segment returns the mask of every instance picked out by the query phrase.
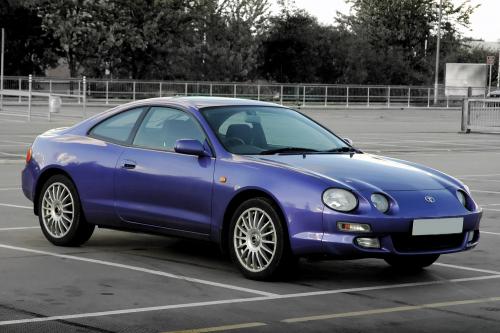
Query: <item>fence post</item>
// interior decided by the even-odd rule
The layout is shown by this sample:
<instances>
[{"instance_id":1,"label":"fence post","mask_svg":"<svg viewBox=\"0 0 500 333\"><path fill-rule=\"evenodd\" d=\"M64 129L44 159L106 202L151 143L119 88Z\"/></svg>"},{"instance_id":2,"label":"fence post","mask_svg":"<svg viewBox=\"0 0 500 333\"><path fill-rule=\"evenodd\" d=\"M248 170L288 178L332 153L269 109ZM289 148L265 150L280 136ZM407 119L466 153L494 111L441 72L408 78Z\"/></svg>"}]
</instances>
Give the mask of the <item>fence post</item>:
<instances>
[{"instance_id":1,"label":"fence post","mask_svg":"<svg viewBox=\"0 0 500 333\"><path fill-rule=\"evenodd\" d=\"M133 81L133 101L137 100L136 99L136 83L137 82Z\"/></svg>"},{"instance_id":2,"label":"fence post","mask_svg":"<svg viewBox=\"0 0 500 333\"><path fill-rule=\"evenodd\" d=\"M109 104L109 81L106 81L106 101L105 103L106 105Z\"/></svg>"},{"instance_id":3,"label":"fence post","mask_svg":"<svg viewBox=\"0 0 500 333\"><path fill-rule=\"evenodd\" d=\"M468 98L464 98L462 106L462 116L461 127L461 131L465 133L470 133L470 130L468 129L469 109L469 102Z\"/></svg>"},{"instance_id":4,"label":"fence post","mask_svg":"<svg viewBox=\"0 0 500 333\"><path fill-rule=\"evenodd\" d=\"M258 84L257 87L257 100L260 101L260 84Z\"/></svg>"},{"instance_id":5,"label":"fence post","mask_svg":"<svg viewBox=\"0 0 500 333\"><path fill-rule=\"evenodd\" d=\"M349 107L349 86L347 86L346 91L346 107Z\"/></svg>"},{"instance_id":6,"label":"fence post","mask_svg":"<svg viewBox=\"0 0 500 333\"><path fill-rule=\"evenodd\" d=\"M185 86L185 96L188 96L188 84L186 81Z\"/></svg>"},{"instance_id":7,"label":"fence post","mask_svg":"<svg viewBox=\"0 0 500 333\"><path fill-rule=\"evenodd\" d=\"M449 97L450 96L446 95L446 107L449 108Z\"/></svg>"},{"instance_id":8,"label":"fence post","mask_svg":"<svg viewBox=\"0 0 500 333\"><path fill-rule=\"evenodd\" d=\"M81 102L81 97L80 99L81 93L81 84L79 79L78 82L78 104L82 103Z\"/></svg>"},{"instance_id":9,"label":"fence post","mask_svg":"<svg viewBox=\"0 0 500 333\"><path fill-rule=\"evenodd\" d=\"M235 83L234 86L233 97L236 98L237 92L237 87Z\"/></svg>"},{"instance_id":10,"label":"fence post","mask_svg":"<svg viewBox=\"0 0 500 333\"><path fill-rule=\"evenodd\" d=\"M388 86L387 91L388 91L387 96L387 107L390 108L390 102L391 92L391 88L392 87Z\"/></svg>"},{"instance_id":11,"label":"fence post","mask_svg":"<svg viewBox=\"0 0 500 333\"><path fill-rule=\"evenodd\" d=\"M428 92L427 103L427 108L431 107L430 106L430 94L431 88L428 88Z\"/></svg>"},{"instance_id":12,"label":"fence post","mask_svg":"<svg viewBox=\"0 0 500 333\"><path fill-rule=\"evenodd\" d=\"M411 92L411 88L408 88L408 109L410 106Z\"/></svg>"},{"instance_id":13,"label":"fence post","mask_svg":"<svg viewBox=\"0 0 500 333\"><path fill-rule=\"evenodd\" d=\"M214 84L210 83L209 88L209 95L212 96L213 94L213 85Z\"/></svg>"},{"instance_id":14,"label":"fence post","mask_svg":"<svg viewBox=\"0 0 500 333\"><path fill-rule=\"evenodd\" d=\"M32 100L32 75L30 74L28 78L28 120L31 120L31 112L32 104L31 106Z\"/></svg>"},{"instance_id":15,"label":"fence post","mask_svg":"<svg viewBox=\"0 0 500 333\"><path fill-rule=\"evenodd\" d=\"M49 94L53 93L52 92L52 81L53 80L49 79Z\"/></svg>"},{"instance_id":16,"label":"fence post","mask_svg":"<svg viewBox=\"0 0 500 333\"><path fill-rule=\"evenodd\" d=\"M162 97L162 82L159 82L159 97Z\"/></svg>"},{"instance_id":17,"label":"fence post","mask_svg":"<svg viewBox=\"0 0 500 333\"><path fill-rule=\"evenodd\" d=\"M22 80L20 77L18 83L19 92L21 93L22 90ZM21 94L19 94L18 103L21 103L22 101L22 99Z\"/></svg>"},{"instance_id":18,"label":"fence post","mask_svg":"<svg viewBox=\"0 0 500 333\"><path fill-rule=\"evenodd\" d=\"M370 107L370 87L367 87L367 107Z\"/></svg>"},{"instance_id":19,"label":"fence post","mask_svg":"<svg viewBox=\"0 0 500 333\"><path fill-rule=\"evenodd\" d=\"M83 76L82 81L82 85L83 91L82 100L83 104L82 111L82 115L85 120L86 117L86 100L87 90L86 88L87 84L86 80L86 76Z\"/></svg>"},{"instance_id":20,"label":"fence post","mask_svg":"<svg viewBox=\"0 0 500 333\"><path fill-rule=\"evenodd\" d=\"M327 107L328 101L328 86L325 86L325 95L324 106Z\"/></svg>"},{"instance_id":21,"label":"fence post","mask_svg":"<svg viewBox=\"0 0 500 333\"><path fill-rule=\"evenodd\" d=\"M280 104L283 105L283 94L284 88L283 90L283 85L281 85L280 88Z\"/></svg>"},{"instance_id":22,"label":"fence post","mask_svg":"<svg viewBox=\"0 0 500 333\"><path fill-rule=\"evenodd\" d=\"M303 86L303 101L302 105L305 106L306 104L306 86Z\"/></svg>"}]
</instances>

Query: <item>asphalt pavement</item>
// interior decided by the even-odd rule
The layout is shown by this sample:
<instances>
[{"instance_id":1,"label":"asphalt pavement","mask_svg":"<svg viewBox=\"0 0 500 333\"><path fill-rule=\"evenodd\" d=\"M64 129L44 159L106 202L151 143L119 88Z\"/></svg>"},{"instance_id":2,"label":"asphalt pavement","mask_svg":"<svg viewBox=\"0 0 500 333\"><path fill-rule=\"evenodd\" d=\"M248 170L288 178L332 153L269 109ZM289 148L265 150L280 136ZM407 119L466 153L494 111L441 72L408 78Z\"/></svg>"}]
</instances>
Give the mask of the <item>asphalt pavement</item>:
<instances>
[{"instance_id":1,"label":"asphalt pavement","mask_svg":"<svg viewBox=\"0 0 500 333\"><path fill-rule=\"evenodd\" d=\"M456 110L390 110L374 109L352 110L301 110L344 137L348 137L365 152L399 158L425 164L456 176L470 186L474 198L484 209L480 244L472 251L441 256L436 265L414 274L396 272L381 260L333 261L301 261L295 275L282 282L258 282L245 279L214 244L175 238L97 229L90 241L80 248L59 248L47 242L40 231L37 218L33 215L31 202L24 198L20 188L20 178L25 152L36 135L50 128L70 125L80 119L78 105L49 119L43 115L43 107L29 122L21 106L0 115L0 332L170 332L174 331L211 332L500 332L500 135L489 133L460 134L460 113ZM107 108L100 107L86 111L93 114Z\"/></svg>"}]
</instances>

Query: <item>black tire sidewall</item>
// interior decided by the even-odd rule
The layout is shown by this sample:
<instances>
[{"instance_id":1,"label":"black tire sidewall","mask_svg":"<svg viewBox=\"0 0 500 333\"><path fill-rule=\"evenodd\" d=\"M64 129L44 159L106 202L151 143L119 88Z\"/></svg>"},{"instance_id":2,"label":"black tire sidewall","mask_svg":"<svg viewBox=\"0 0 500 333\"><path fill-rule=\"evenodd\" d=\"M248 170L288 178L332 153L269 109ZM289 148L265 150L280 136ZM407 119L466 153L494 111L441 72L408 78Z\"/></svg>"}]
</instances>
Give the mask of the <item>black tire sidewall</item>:
<instances>
[{"instance_id":1,"label":"black tire sidewall","mask_svg":"<svg viewBox=\"0 0 500 333\"><path fill-rule=\"evenodd\" d=\"M236 264L242 273L248 278L258 280L271 280L277 277L287 262L287 258L290 254L288 242L288 235L284 227L282 219L278 213L277 209L273 203L266 198L254 198L243 202L235 211L232 217L230 224L228 240L229 250L232 261ZM276 252L270 264L265 270L258 272L253 272L249 271L240 263L235 250L233 240L236 223L241 214L249 208L258 208L264 210L271 217L276 233L277 244L276 245Z\"/></svg>"},{"instance_id":2,"label":"black tire sidewall","mask_svg":"<svg viewBox=\"0 0 500 333\"><path fill-rule=\"evenodd\" d=\"M79 196L75 186L72 181L63 175L56 175L51 177L44 183L38 199L38 214L40 226L45 237L52 243L59 246L73 246L80 245L74 242L79 238L82 227L87 227L81 211L81 206ZM74 218L69 231L64 237L56 238L50 235L47 231L43 221L42 208L42 203L44 195L48 187L55 183L62 183L68 188L73 198L74 210Z\"/></svg>"}]
</instances>

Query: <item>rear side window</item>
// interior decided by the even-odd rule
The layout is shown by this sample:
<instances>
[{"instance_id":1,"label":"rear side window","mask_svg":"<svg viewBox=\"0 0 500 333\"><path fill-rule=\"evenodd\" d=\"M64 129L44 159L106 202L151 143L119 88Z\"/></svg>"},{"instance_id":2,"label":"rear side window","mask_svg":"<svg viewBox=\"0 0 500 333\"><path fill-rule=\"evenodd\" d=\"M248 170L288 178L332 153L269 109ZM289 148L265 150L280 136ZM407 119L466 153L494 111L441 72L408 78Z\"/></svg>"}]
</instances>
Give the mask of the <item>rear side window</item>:
<instances>
[{"instance_id":1,"label":"rear side window","mask_svg":"<svg viewBox=\"0 0 500 333\"><path fill-rule=\"evenodd\" d=\"M90 135L97 138L107 141L122 143L127 142L134 127L141 114L144 110L144 108L137 108L126 111L107 119L100 123L91 130Z\"/></svg>"}]
</instances>

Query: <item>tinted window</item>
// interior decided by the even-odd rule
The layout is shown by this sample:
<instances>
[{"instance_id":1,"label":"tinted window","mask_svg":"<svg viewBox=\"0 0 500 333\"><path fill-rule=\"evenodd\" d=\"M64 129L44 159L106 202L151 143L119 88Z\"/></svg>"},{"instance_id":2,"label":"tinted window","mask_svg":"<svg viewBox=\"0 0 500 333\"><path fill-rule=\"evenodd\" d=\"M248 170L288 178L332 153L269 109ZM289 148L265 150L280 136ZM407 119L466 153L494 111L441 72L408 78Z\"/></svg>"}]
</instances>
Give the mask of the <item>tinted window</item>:
<instances>
[{"instance_id":1,"label":"tinted window","mask_svg":"<svg viewBox=\"0 0 500 333\"><path fill-rule=\"evenodd\" d=\"M105 120L93 128L90 134L95 137L106 140L123 143L127 141L131 133L134 126L144 109L142 108L138 108L136 109L128 110Z\"/></svg>"},{"instance_id":2,"label":"tinted window","mask_svg":"<svg viewBox=\"0 0 500 333\"><path fill-rule=\"evenodd\" d=\"M138 146L155 149L169 150L173 150L177 140L182 139L194 139L203 143L205 139L204 133L195 120L186 113L175 109L160 107L152 107L141 124L134 139L133 144Z\"/></svg>"},{"instance_id":3,"label":"tinted window","mask_svg":"<svg viewBox=\"0 0 500 333\"><path fill-rule=\"evenodd\" d=\"M319 125L296 111L284 108L247 106L235 107L209 108L201 111L227 151L237 154L258 154L273 150L287 148L300 148L322 152L345 147L345 143L337 137Z\"/></svg>"}]
</instances>

